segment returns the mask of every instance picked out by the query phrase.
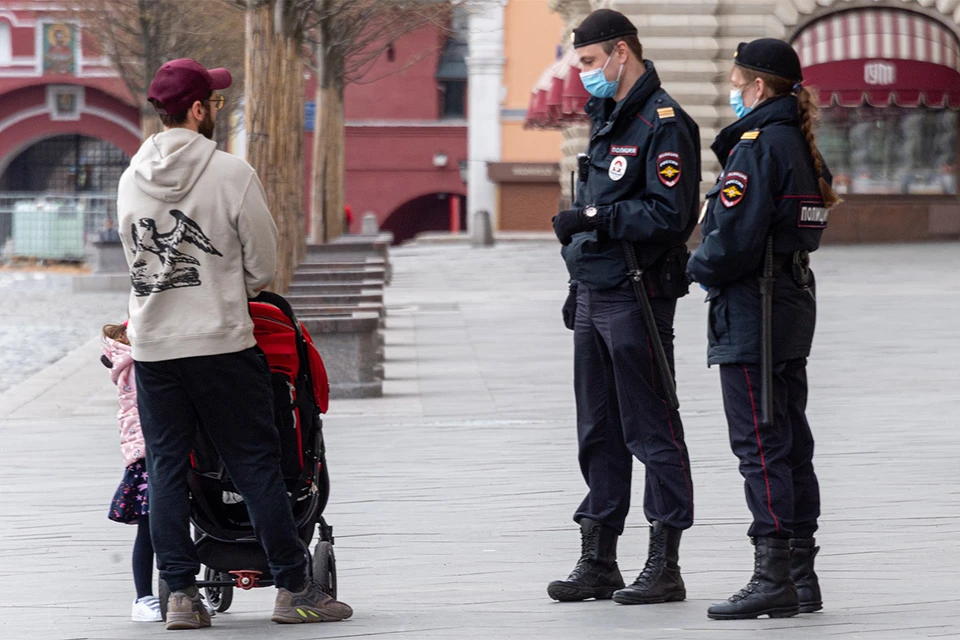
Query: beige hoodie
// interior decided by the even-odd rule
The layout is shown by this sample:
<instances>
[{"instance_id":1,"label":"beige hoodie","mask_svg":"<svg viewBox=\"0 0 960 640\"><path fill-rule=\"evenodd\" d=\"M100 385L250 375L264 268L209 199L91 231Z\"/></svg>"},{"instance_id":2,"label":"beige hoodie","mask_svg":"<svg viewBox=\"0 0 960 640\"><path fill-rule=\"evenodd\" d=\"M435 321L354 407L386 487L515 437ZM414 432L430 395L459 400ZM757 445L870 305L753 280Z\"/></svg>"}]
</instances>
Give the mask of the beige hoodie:
<instances>
[{"instance_id":1,"label":"beige hoodie","mask_svg":"<svg viewBox=\"0 0 960 640\"><path fill-rule=\"evenodd\" d=\"M217 144L190 130L177 128L147 138L120 180L118 190L119 230L130 268L132 286L128 334L136 361L148 362L237 352L256 345L247 300L272 281L275 274L277 229L267 207L263 188L253 168L241 159L215 149Z\"/></svg>"}]
</instances>

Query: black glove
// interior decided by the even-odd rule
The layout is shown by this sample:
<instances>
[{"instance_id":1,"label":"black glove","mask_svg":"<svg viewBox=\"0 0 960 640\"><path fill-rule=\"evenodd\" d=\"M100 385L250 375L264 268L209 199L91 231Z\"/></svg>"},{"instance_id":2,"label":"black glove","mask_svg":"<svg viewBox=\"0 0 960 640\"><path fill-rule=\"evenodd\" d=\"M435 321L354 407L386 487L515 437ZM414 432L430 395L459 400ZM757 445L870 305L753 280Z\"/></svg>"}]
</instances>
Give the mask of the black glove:
<instances>
[{"instance_id":1,"label":"black glove","mask_svg":"<svg viewBox=\"0 0 960 640\"><path fill-rule=\"evenodd\" d=\"M577 303L577 297L578 285L575 283L571 283L568 296L562 307L562 315L564 324L567 329L574 330L575 322Z\"/></svg>"},{"instance_id":2,"label":"black glove","mask_svg":"<svg viewBox=\"0 0 960 640\"><path fill-rule=\"evenodd\" d=\"M559 212L552 220L553 226L555 233L561 244L565 246L570 244L573 235L581 232L590 230L592 227L582 209L572 209Z\"/></svg>"}]
</instances>

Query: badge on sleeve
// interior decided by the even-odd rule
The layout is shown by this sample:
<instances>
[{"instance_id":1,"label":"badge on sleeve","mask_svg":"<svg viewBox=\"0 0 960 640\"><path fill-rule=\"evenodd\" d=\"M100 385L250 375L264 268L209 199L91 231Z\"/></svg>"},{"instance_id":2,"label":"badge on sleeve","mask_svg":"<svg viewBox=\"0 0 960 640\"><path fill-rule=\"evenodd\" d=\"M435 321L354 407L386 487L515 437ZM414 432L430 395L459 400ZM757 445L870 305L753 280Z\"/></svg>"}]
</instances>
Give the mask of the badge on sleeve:
<instances>
[{"instance_id":1,"label":"badge on sleeve","mask_svg":"<svg viewBox=\"0 0 960 640\"><path fill-rule=\"evenodd\" d=\"M740 172L730 172L725 174L723 183L720 190L720 196L722 204L727 208L731 208L737 205L743 199L748 183L748 176Z\"/></svg>"},{"instance_id":2,"label":"badge on sleeve","mask_svg":"<svg viewBox=\"0 0 960 640\"><path fill-rule=\"evenodd\" d=\"M616 156L612 161L609 168L608 173L609 178L614 181L619 181L624 177L627 167L627 159L623 156Z\"/></svg>"},{"instance_id":3,"label":"badge on sleeve","mask_svg":"<svg viewBox=\"0 0 960 640\"><path fill-rule=\"evenodd\" d=\"M671 188L675 186L679 181L681 173L681 163L679 154L674 152L666 152L658 155L657 160L657 166L658 176L660 180L666 187Z\"/></svg>"}]
</instances>

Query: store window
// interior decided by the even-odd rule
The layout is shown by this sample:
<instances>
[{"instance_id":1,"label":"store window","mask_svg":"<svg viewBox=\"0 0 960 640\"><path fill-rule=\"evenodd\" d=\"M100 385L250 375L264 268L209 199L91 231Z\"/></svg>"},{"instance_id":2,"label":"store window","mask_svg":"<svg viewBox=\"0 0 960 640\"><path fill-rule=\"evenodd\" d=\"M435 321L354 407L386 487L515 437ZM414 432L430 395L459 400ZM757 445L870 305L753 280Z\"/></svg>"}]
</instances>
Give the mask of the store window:
<instances>
[{"instance_id":1,"label":"store window","mask_svg":"<svg viewBox=\"0 0 960 640\"><path fill-rule=\"evenodd\" d=\"M834 185L840 194L957 195L958 114L960 110L960 40L946 25L928 16L904 10L883 7L848 10L830 14L806 26L793 40L804 68L804 85L818 90L822 116L817 133L820 148L834 176Z\"/></svg>"},{"instance_id":2,"label":"store window","mask_svg":"<svg viewBox=\"0 0 960 640\"><path fill-rule=\"evenodd\" d=\"M875 107L865 105L853 108L834 106L822 110L818 136L819 147L833 174L835 187L840 194L957 195L958 112L952 109L920 107Z\"/></svg>"}]
</instances>

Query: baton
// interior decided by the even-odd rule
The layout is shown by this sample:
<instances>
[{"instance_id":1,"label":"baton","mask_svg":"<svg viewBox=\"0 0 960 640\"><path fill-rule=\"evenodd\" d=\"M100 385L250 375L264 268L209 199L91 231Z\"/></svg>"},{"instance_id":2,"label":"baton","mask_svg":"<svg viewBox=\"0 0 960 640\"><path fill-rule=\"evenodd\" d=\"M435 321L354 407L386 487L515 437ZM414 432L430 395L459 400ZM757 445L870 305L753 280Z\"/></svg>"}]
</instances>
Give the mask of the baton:
<instances>
[{"instance_id":1,"label":"baton","mask_svg":"<svg viewBox=\"0 0 960 640\"><path fill-rule=\"evenodd\" d=\"M761 423L765 426L770 427L774 425L773 366L772 308L774 287L773 266L773 234L767 236L764 259L763 274L759 282L762 312L761 341Z\"/></svg>"}]
</instances>

